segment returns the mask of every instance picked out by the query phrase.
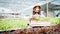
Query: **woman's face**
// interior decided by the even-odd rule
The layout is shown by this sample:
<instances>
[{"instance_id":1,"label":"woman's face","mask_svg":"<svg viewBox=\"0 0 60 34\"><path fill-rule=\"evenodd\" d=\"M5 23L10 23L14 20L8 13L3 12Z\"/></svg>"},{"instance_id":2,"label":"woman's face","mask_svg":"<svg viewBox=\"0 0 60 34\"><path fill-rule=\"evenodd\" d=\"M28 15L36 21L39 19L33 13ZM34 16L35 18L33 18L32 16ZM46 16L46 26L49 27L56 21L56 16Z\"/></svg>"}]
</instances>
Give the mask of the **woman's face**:
<instances>
[{"instance_id":1,"label":"woman's face","mask_svg":"<svg viewBox=\"0 0 60 34\"><path fill-rule=\"evenodd\" d=\"M35 9L35 12L39 12L40 10L39 6L38 8L37 6Z\"/></svg>"}]
</instances>

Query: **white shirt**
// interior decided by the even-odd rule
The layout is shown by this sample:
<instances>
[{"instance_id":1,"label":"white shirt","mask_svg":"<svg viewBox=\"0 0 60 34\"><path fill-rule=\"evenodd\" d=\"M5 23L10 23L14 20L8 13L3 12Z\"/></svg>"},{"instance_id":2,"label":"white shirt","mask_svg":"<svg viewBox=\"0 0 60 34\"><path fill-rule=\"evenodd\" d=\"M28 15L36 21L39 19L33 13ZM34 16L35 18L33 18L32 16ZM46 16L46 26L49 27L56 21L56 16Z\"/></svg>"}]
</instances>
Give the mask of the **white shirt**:
<instances>
[{"instance_id":1,"label":"white shirt","mask_svg":"<svg viewBox=\"0 0 60 34\"><path fill-rule=\"evenodd\" d=\"M36 15L32 15L32 17L44 17L46 16L42 15L34 14Z\"/></svg>"}]
</instances>

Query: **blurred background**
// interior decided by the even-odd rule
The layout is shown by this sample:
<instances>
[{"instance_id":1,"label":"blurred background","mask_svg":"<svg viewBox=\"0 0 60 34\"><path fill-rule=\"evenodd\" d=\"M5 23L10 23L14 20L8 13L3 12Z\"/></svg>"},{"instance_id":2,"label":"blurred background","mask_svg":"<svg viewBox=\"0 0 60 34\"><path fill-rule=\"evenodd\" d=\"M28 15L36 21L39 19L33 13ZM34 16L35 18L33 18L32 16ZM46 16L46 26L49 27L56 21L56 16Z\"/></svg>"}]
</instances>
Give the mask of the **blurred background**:
<instances>
[{"instance_id":1,"label":"blurred background","mask_svg":"<svg viewBox=\"0 0 60 34\"><path fill-rule=\"evenodd\" d=\"M59 5L60 1L60 0L0 0L0 18L10 17L11 19L11 17L16 18L22 16L27 17L32 15L32 8L36 5L40 5L41 7L41 14L46 16L47 17L59 17L60 11L60 3Z\"/></svg>"}]
</instances>

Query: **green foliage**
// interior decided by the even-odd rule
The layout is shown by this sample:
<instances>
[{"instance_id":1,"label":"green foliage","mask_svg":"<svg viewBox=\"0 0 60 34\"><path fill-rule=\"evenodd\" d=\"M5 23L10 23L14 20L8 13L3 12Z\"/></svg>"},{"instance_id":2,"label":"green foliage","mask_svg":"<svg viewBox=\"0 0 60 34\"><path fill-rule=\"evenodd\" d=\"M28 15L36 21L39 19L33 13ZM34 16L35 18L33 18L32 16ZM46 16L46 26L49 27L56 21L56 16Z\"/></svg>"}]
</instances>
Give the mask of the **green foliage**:
<instances>
[{"instance_id":1,"label":"green foliage","mask_svg":"<svg viewBox=\"0 0 60 34\"><path fill-rule=\"evenodd\" d=\"M1 20L0 23L0 30L7 30L15 28L27 28L27 20L25 19L3 19L5 20Z\"/></svg>"},{"instance_id":2,"label":"green foliage","mask_svg":"<svg viewBox=\"0 0 60 34\"><path fill-rule=\"evenodd\" d=\"M54 24L55 25L60 24L60 18L50 18L44 17L46 18L38 18L38 20L48 20L52 23L50 24Z\"/></svg>"},{"instance_id":3,"label":"green foliage","mask_svg":"<svg viewBox=\"0 0 60 34\"><path fill-rule=\"evenodd\" d=\"M28 20L26 19L20 19L22 18L17 19L13 19L9 18L11 19L6 19L0 20L0 30L7 30L15 28L19 28L23 29L28 27L27 24ZM60 24L60 18L51 18L43 17L45 18L40 17L36 19L41 20L50 20L48 21L52 22L50 23L55 25Z\"/></svg>"}]
</instances>

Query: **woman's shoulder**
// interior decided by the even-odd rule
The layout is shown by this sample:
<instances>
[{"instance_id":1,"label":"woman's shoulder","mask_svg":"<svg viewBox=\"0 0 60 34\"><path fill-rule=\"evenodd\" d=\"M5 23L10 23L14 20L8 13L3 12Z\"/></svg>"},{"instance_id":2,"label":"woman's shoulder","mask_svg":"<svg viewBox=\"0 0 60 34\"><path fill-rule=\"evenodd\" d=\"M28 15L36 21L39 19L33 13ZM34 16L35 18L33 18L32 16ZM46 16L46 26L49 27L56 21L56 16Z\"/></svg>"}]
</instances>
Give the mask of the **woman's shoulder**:
<instances>
[{"instance_id":1,"label":"woman's shoulder","mask_svg":"<svg viewBox=\"0 0 60 34\"><path fill-rule=\"evenodd\" d=\"M40 17L45 17L45 15L40 15Z\"/></svg>"}]
</instances>

